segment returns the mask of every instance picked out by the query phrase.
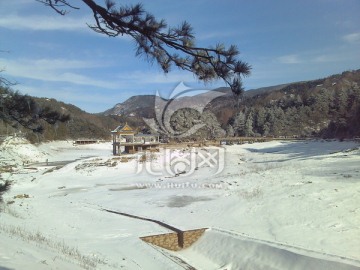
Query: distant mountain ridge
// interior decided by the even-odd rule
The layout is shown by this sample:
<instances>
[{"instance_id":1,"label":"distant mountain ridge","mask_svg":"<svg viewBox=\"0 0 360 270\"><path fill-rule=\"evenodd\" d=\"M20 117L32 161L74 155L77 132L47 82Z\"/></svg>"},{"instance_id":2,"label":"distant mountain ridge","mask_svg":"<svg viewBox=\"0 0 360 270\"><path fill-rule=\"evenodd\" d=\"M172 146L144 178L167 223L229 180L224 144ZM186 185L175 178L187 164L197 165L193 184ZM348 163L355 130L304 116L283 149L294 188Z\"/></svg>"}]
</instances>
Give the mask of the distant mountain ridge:
<instances>
[{"instance_id":1,"label":"distant mountain ridge","mask_svg":"<svg viewBox=\"0 0 360 270\"><path fill-rule=\"evenodd\" d=\"M120 115L118 116L125 115L132 116L132 114L134 115L138 115L140 114L144 116L148 114L148 113L151 114L154 109L155 95L137 95L131 97L125 101L121 103L116 104L113 108L107 110L99 114L108 115Z\"/></svg>"},{"instance_id":2,"label":"distant mountain ridge","mask_svg":"<svg viewBox=\"0 0 360 270\"><path fill-rule=\"evenodd\" d=\"M272 86L245 91L239 107L235 106L234 98L229 88L224 87L212 90L211 93L222 93L220 97L215 98L208 103L202 116L195 110L203 105L207 98L206 94L199 94L191 97L187 96L173 100L173 107L182 109L171 117L171 126L180 130L184 130L200 122L205 122L208 129L194 135L196 139L212 138L214 136L307 136L338 137L349 137L360 136L360 70L352 70L320 79ZM161 111L163 104L167 102L154 95L136 95L102 113L93 114L88 113L73 105L47 98L34 98L41 107L49 107L63 114L69 114L71 119L63 123L58 122L53 125L44 122L44 134L35 134L26 129L12 127L0 121L0 135L6 135L21 131L33 141L75 139L81 138L110 139L110 131L120 124L125 122L143 132L149 132L149 126L145 124L143 118L156 118L155 111Z\"/></svg>"},{"instance_id":3,"label":"distant mountain ridge","mask_svg":"<svg viewBox=\"0 0 360 270\"><path fill-rule=\"evenodd\" d=\"M226 132L228 136L307 136L342 137L360 136L360 129L360 82L360 70L353 70L330 76L325 78L266 87L245 91L239 107L235 106L236 102L229 88L224 87L210 91L224 94L222 96L215 98L208 103L205 110L214 115L216 120L211 116L206 117L208 126L215 125L219 135L223 133L213 121L217 121ZM146 129L143 118L155 118L155 112L161 103L155 95L148 95L144 96L134 96L106 111L104 115L116 115L129 122ZM201 122L201 117L192 108L196 108L206 97L206 93L189 97L181 97L172 102L182 104L180 112L174 114L171 125L181 130ZM202 132L200 136L209 136L209 132Z\"/></svg>"},{"instance_id":4,"label":"distant mountain ridge","mask_svg":"<svg viewBox=\"0 0 360 270\"><path fill-rule=\"evenodd\" d=\"M99 114L108 115L114 115L123 116L125 115L133 117L137 116L140 117L150 118L154 116L154 109L156 98L160 98L155 95L136 95L131 97L125 101L117 104L113 107ZM251 97L267 92L275 91L281 89L289 84L280 84L282 85L271 86L248 90L244 92L244 97L247 98ZM196 102L197 99L201 99L202 94L192 96L178 97L177 102L182 103L189 103ZM221 92L225 94L222 98L233 100L232 91L227 87L221 87L208 91L214 91Z\"/></svg>"}]
</instances>

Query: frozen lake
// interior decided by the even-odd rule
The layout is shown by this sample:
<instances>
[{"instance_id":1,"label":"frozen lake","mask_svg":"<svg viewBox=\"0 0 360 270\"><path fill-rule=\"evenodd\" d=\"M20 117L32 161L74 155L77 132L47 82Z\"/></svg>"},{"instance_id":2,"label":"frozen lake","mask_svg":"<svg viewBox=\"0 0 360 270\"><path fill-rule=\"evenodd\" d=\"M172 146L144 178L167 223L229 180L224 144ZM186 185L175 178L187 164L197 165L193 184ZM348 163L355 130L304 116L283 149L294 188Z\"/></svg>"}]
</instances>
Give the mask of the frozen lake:
<instances>
[{"instance_id":1,"label":"frozen lake","mask_svg":"<svg viewBox=\"0 0 360 270\"><path fill-rule=\"evenodd\" d=\"M311 269L360 269L360 154L359 145L353 142L321 141L273 142L228 146L216 148L165 150L145 156L116 157L111 156L111 143L83 146L74 146L67 142L53 142L38 146L5 141L1 148L3 160L11 161L16 169L11 173L2 173L2 178L13 181L12 189L4 195L3 210L0 214L0 269L83 269L189 269L179 260L196 269ZM109 213L102 209L107 209L157 220L183 230L210 228L192 247L176 252L163 250L141 241L138 237L166 233L170 231L154 223ZM33 163L30 170L25 168L27 163ZM47 159L50 166L44 166Z\"/></svg>"}]
</instances>

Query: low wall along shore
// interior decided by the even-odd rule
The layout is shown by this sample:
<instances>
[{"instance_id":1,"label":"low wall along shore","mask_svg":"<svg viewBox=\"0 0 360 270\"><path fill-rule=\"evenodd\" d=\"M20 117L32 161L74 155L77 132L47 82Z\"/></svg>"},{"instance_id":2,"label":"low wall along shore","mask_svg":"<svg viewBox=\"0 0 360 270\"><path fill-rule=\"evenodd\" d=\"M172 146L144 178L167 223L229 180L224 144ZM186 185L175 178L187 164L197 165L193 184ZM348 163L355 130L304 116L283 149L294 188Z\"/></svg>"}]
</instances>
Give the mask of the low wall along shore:
<instances>
[{"instance_id":1,"label":"low wall along shore","mask_svg":"<svg viewBox=\"0 0 360 270\"><path fill-rule=\"evenodd\" d=\"M182 249L190 247L194 243L203 235L207 228L200 229L176 232L157 235L148 236L144 237L140 237L140 239L148 243L170 250L174 251L178 251Z\"/></svg>"}]
</instances>

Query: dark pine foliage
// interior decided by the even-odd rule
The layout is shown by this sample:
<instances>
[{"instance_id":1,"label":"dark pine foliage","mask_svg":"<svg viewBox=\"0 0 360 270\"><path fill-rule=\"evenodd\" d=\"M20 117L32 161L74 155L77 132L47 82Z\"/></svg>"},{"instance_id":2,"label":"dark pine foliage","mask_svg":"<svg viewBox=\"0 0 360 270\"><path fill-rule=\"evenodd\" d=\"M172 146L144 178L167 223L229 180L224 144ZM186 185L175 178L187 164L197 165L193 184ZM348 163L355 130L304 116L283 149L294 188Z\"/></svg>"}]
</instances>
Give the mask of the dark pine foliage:
<instances>
[{"instance_id":1,"label":"dark pine foliage","mask_svg":"<svg viewBox=\"0 0 360 270\"><path fill-rule=\"evenodd\" d=\"M65 115L53 110L48 107L41 107L37 104L33 98L27 95L23 95L16 91L14 91L8 88L0 87L0 119L9 125L15 128L23 127L37 133L43 132L43 126L40 122L44 121L50 124L54 124L59 121L60 122L65 122L70 119L70 115Z\"/></svg>"},{"instance_id":2,"label":"dark pine foliage","mask_svg":"<svg viewBox=\"0 0 360 270\"><path fill-rule=\"evenodd\" d=\"M144 10L143 6L139 4L132 6L118 6L113 0L105 0L104 6L100 6L94 0L82 0L83 3L90 8L93 14L95 22L90 28L99 33L114 37L121 35L127 35L133 38L137 47L136 54L145 56L148 61L157 63L162 69L166 73L170 71L172 66L192 72L199 80L206 81L221 79L225 81L230 87L234 96L238 100L242 97L243 91L242 77L250 75L251 68L249 64L238 59L239 52L236 46L232 45L227 48L222 44L217 45L205 48L196 46L196 42L191 25L185 21L178 27L168 27L164 20L158 20L151 14ZM78 1L73 0L35 0L53 9L59 14L64 15L68 12L68 9L80 9L77 6Z\"/></svg>"}]
</instances>

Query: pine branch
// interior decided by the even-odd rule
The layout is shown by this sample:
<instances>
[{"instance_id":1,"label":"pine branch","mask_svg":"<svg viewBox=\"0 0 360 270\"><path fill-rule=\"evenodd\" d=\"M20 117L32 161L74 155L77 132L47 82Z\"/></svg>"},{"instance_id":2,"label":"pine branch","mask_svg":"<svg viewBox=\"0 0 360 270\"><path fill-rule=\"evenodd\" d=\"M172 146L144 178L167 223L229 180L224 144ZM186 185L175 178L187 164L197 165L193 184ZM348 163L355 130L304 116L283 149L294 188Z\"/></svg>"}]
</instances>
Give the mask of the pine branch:
<instances>
[{"instance_id":1,"label":"pine branch","mask_svg":"<svg viewBox=\"0 0 360 270\"><path fill-rule=\"evenodd\" d=\"M105 0L105 6L98 5L94 0L81 0L91 9L96 23L87 25L96 32L112 37L116 37L120 35L129 35L135 40L137 49L136 55L144 55L148 61L157 63L162 69L166 73L170 71L172 66L191 72L199 79L206 82L219 79L223 79L225 83L229 85L233 93L237 98L241 97L243 91L242 78L250 75L251 67L248 63L235 59L240 54L236 46L232 45L227 49L223 44L219 44L214 47L197 47L196 42L191 25L186 22L182 23L179 27L168 27L164 20L156 20L154 16L144 10L142 5L138 4L133 6L123 6L117 7L116 3L112 0ZM56 10L59 14L64 15L68 12L62 8L79 9L71 5L69 0L36 0Z\"/></svg>"}]
</instances>

